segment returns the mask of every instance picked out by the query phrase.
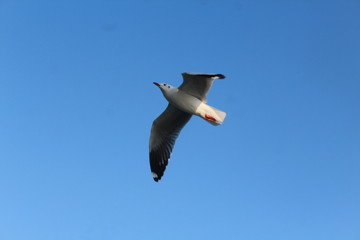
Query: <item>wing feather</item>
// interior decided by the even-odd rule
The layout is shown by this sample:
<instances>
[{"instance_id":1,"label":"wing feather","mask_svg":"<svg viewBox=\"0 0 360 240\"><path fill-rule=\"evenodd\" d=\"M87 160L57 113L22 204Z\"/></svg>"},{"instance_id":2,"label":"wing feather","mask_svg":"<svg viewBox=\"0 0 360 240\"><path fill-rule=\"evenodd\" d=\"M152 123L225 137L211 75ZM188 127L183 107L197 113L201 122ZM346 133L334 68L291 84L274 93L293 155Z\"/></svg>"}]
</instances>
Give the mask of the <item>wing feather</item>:
<instances>
[{"instance_id":1,"label":"wing feather","mask_svg":"<svg viewBox=\"0 0 360 240\"><path fill-rule=\"evenodd\" d=\"M152 125L149 148L150 167L155 181L160 180L164 173L177 138L181 130L186 124L190 119L192 115L184 112L169 104L163 113L156 119L154 121Z\"/></svg>"},{"instance_id":2,"label":"wing feather","mask_svg":"<svg viewBox=\"0 0 360 240\"><path fill-rule=\"evenodd\" d=\"M183 83L180 85L179 89L193 96L206 103L206 96L212 85L214 79L224 79L225 77L224 75L220 74L216 74L208 73L210 74L202 73L182 73L183 79Z\"/></svg>"}]
</instances>

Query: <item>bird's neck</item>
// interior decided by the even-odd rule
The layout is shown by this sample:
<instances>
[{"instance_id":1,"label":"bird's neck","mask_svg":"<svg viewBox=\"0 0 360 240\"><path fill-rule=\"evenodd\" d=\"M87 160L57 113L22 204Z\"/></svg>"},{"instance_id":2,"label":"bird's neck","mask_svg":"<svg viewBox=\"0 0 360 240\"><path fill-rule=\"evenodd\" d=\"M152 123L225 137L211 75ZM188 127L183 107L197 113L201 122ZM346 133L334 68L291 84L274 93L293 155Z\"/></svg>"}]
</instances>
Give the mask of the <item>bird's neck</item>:
<instances>
[{"instance_id":1,"label":"bird's neck","mask_svg":"<svg viewBox=\"0 0 360 240\"><path fill-rule=\"evenodd\" d=\"M179 92L178 88L172 88L171 90L167 91L163 91L163 94L168 101L170 99L168 98L172 98Z\"/></svg>"}]
</instances>

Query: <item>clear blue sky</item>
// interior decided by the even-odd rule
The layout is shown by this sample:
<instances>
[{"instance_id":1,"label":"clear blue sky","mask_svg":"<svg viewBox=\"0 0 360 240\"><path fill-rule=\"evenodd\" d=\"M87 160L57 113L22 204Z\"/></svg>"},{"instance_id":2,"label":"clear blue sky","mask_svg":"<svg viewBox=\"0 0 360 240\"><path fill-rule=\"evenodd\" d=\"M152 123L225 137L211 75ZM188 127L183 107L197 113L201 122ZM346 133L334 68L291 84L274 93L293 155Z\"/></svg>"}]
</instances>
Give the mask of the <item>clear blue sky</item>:
<instances>
[{"instance_id":1,"label":"clear blue sky","mask_svg":"<svg viewBox=\"0 0 360 240\"><path fill-rule=\"evenodd\" d=\"M317 1L153 0L94 0L90 1L0 0L0 240L50 240L145 239L314 240L360 240L360 5L358 0ZM208 97L210 105L228 112L223 126L215 127L195 116L184 129L178 140L164 178L156 184L151 178L148 156L148 141L152 122L165 108L167 103L153 81L169 83L176 86L182 83L181 73L186 71L222 73L228 78L215 82Z\"/></svg>"}]
</instances>

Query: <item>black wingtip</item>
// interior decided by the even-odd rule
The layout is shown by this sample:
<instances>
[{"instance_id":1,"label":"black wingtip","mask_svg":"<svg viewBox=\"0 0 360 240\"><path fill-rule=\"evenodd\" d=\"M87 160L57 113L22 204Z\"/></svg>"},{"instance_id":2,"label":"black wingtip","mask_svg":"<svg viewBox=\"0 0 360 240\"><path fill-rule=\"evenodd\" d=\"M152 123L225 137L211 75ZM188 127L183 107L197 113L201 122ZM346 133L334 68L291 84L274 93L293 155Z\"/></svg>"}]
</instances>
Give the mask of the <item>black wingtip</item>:
<instances>
[{"instance_id":1,"label":"black wingtip","mask_svg":"<svg viewBox=\"0 0 360 240\"><path fill-rule=\"evenodd\" d=\"M219 79L225 79L225 75L221 74L216 74L215 76L219 77Z\"/></svg>"},{"instance_id":2,"label":"black wingtip","mask_svg":"<svg viewBox=\"0 0 360 240\"><path fill-rule=\"evenodd\" d=\"M226 76L222 74L208 73L203 73L189 72L186 72L182 73L183 76L188 75L190 75L204 77L217 77L219 79L224 79L225 77Z\"/></svg>"}]
</instances>

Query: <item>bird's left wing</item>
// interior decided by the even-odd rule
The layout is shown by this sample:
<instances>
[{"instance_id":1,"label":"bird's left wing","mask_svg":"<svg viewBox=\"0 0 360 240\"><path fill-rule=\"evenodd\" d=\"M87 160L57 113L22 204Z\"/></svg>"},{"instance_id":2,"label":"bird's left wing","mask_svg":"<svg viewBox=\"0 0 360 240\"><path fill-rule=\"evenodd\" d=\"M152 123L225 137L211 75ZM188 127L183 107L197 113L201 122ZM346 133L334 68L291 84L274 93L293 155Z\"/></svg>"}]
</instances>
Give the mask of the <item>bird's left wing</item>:
<instances>
[{"instance_id":1,"label":"bird's left wing","mask_svg":"<svg viewBox=\"0 0 360 240\"><path fill-rule=\"evenodd\" d=\"M181 130L186 124L190 119L192 115L182 111L173 106L174 105L169 104L163 113L156 119L154 121L152 125L149 148L150 165L154 180L156 181L160 180L163 175L169 160L173 148L176 140Z\"/></svg>"}]
</instances>

